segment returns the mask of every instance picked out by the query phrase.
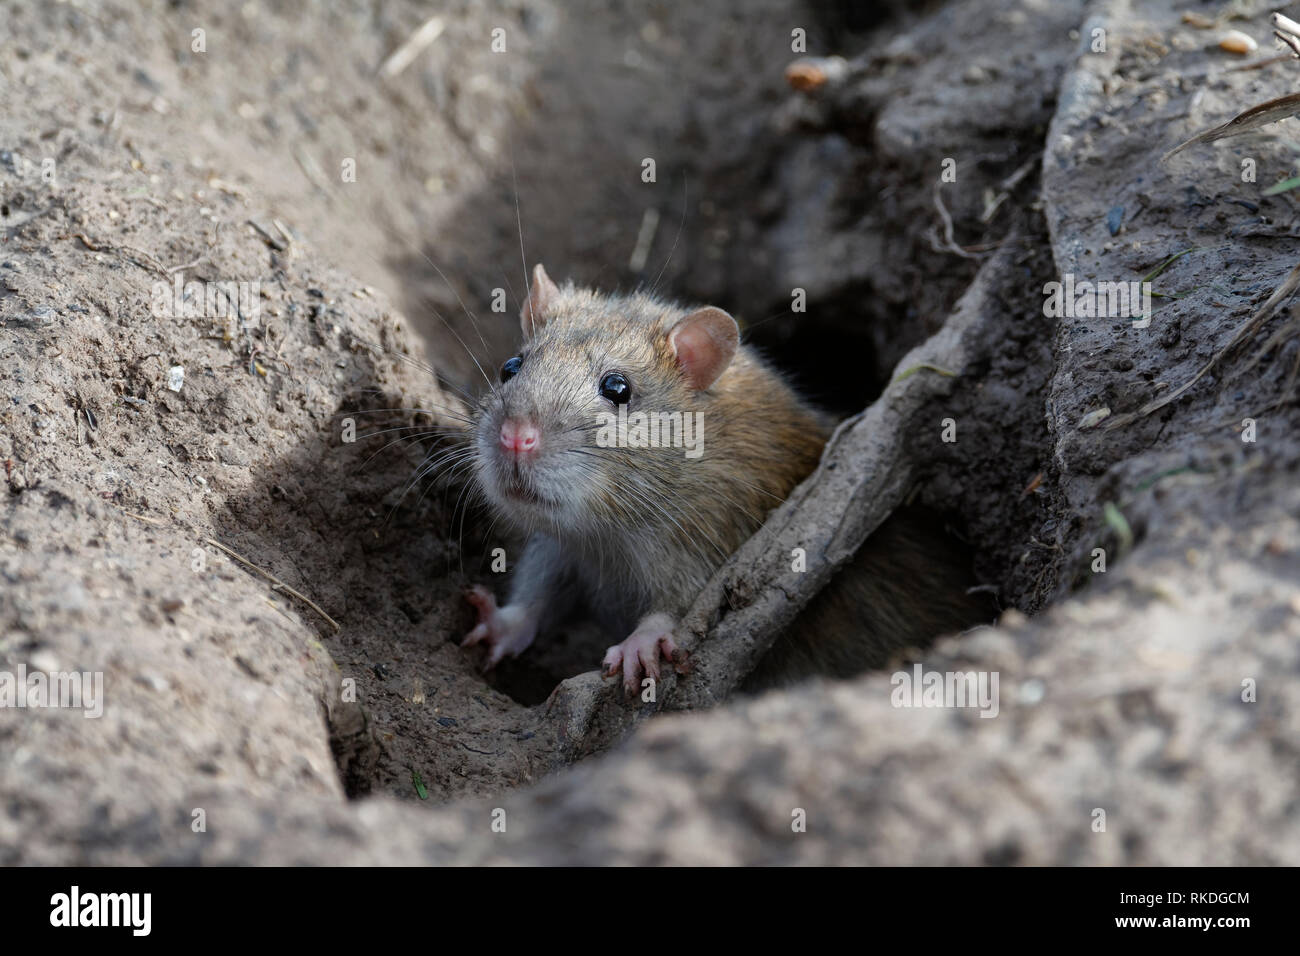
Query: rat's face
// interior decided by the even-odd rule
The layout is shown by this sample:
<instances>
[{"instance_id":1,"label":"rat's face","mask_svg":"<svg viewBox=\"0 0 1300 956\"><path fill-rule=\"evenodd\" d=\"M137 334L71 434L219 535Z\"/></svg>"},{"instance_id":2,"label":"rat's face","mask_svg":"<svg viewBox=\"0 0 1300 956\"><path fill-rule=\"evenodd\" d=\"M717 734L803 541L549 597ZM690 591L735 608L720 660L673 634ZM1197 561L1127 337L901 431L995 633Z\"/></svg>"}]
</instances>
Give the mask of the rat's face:
<instances>
[{"instance_id":1,"label":"rat's face","mask_svg":"<svg viewBox=\"0 0 1300 956\"><path fill-rule=\"evenodd\" d=\"M690 442L703 437L687 427L685 441L644 448L626 423L638 421L637 413L652 415L694 412L700 391L714 382L734 353L738 336L734 320L716 308L687 313L642 296L614 299L570 288L560 292L538 267L522 319L526 338L519 354L506 361L499 371L500 382L482 402L474 437L477 482L497 510L528 530L542 530L561 537L598 533L611 526L621 528L658 523L675 497L681 469L698 466L699 451L692 459Z\"/></svg>"}]
</instances>

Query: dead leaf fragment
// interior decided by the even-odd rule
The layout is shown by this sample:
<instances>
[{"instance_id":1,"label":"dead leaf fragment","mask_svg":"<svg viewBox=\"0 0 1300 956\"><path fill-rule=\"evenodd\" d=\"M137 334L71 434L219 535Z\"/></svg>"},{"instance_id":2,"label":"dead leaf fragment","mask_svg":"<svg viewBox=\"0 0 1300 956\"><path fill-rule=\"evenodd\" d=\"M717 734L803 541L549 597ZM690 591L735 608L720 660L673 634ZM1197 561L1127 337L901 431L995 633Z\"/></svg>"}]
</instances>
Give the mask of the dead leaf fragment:
<instances>
[{"instance_id":1,"label":"dead leaf fragment","mask_svg":"<svg viewBox=\"0 0 1300 956\"><path fill-rule=\"evenodd\" d=\"M1111 415L1111 410L1107 405L1086 414L1079 422L1077 427L1081 430L1086 430L1097 426L1102 421Z\"/></svg>"},{"instance_id":2,"label":"dead leaf fragment","mask_svg":"<svg viewBox=\"0 0 1300 956\"><path fill-rule=\"evenodd\" d=\"M1165 153L1161 159L1162 163L1190 146L1211 142L1224 138L1241 134L1295 115L1300 111L1300 93L1293 93L1262 103L1243 112L1222 125L1203 131Z\"/></svg>"}]
</instances>

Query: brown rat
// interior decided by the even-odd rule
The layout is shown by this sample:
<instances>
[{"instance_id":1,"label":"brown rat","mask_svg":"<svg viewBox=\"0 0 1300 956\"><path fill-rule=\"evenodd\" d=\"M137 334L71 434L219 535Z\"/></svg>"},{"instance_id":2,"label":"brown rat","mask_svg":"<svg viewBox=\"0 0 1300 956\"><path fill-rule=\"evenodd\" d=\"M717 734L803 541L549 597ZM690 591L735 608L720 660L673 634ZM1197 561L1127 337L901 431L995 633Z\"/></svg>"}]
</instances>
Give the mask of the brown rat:
<instances>
[{"instance_id":1,"label":"brown rat","mask_svg":"<svg viewBox=\"0 0 1300 956\"><path fill-rule=\"evenodd\" d=\"M581 602L621 642L610 647L603 661L607 676L621 673L626 689L635 691L643 675L659 677L661 658L685 670L685 654L673 643L672 629L713 573L816 466L834 422L802 398L751 349L740 344L736 321L716 307L684 308L641 293L617 297L553 283L539 264L520 317L525 343L478 408L472 440L476 483L493 509L529 536L503 607L482 587L470 593L480 619L461 644L487 646L486 667L524 651L538 634L559 625ZM939 535L904 517L894 516L811 605L793 632L780 637L745 685L752 690L819 673L844 676L882 664L890 652L987 617L966 594L966 572Z\"/></svg>"}]
</instances>

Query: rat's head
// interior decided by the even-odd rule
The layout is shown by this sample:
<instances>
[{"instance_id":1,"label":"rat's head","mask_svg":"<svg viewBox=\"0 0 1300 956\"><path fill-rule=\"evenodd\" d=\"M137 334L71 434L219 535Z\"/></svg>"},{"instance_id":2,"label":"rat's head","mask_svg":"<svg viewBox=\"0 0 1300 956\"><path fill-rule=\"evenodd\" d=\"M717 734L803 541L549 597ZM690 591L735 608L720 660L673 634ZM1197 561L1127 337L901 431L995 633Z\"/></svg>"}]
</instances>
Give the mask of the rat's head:
<instances>
[{"instance_id":1,"label":"rat's head","mask_svg":"<svg viewBox=\"0 0 1300 956\"><path fill-rule=\"evenodd\" d=\"M682 309L640 294L623 297L604 296L572 286L557 287L538 264L521 315L523 346L499 371L500 381L479 406L474 438L478 485L498 510L525 528L546 530L558 535L599 533L602 529L659 524L705 456L701 424L711 389L735 357L740 335L735 320L719 308ZM658 447L645 447L635 422L653 420Z\"/></svg>"}]
</instances>

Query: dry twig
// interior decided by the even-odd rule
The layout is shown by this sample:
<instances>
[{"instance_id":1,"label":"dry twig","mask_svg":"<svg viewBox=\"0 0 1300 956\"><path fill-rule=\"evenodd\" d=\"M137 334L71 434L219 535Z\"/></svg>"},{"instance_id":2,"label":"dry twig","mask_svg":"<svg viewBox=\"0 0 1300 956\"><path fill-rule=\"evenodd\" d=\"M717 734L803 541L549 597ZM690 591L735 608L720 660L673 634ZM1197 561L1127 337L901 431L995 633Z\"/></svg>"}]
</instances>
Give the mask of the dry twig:
<instances>
[{"instance_id":1,"label":"dry twig","mask_svg":"<svg viewBox=\"0 0 1300 956\"><path fill-rule=\"evenodd\" d=\"M259 567L240 555L232 549L211 538L205 538L204 542L217 548L247 567L261 575L273 583L273 590L279 590L305 603L315 611L334 628L336 632L341 631L341 625L310 599L291 587L269 572Z\"/></svg>"}]
</instances>

